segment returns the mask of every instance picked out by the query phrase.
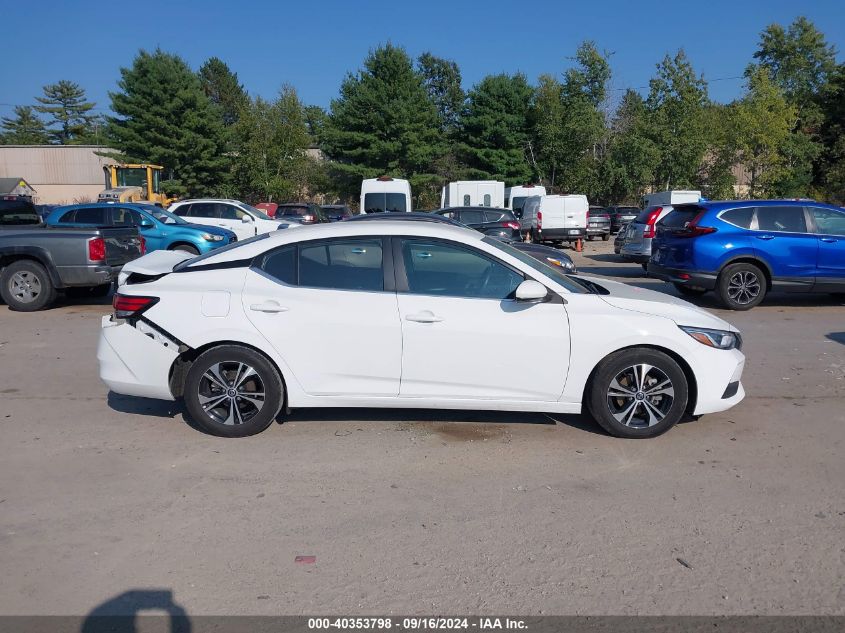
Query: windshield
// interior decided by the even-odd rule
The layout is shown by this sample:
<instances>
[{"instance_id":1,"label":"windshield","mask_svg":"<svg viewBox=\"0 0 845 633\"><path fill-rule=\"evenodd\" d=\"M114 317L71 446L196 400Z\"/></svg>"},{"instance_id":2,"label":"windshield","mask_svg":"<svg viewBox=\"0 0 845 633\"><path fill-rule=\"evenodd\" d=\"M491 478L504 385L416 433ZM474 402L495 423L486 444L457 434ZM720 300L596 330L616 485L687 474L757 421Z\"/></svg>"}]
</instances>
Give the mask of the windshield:
<instances>
[{"instance_id":1,"label":"windshield","mask_svg":"<svg viewBox=\"0 0 845 633\"><path fill-rule=\"evenodd\" d=\"M41 218L32 204L23 200L0 200L0 224L5 225L20 225L41 224Z\"/></svg>"},{"instance_id":2,"label":"windshield","mask_svg":"<svg viewBox=\"0 0 845 633\"><path fill-rule=\"evenodd\" d=\"M240 203L243 208L247 210L256 217L266 220L270 220L273 219L260 210L248 204L244 203Z\"/></svg>"},{"instance_id":3,"label":"windshield","mask_svg":"<svg viewBox=\"0 0 845 633\"><path fill-rule=\"evenodd\" d=\"M185 220L176 215L157 207L155 208L146 208L144 209L154 216L157 220L166 224L189 224Z\"/></svg>"},{"instance_id":4,"label":"windshield","mask_svg":"<svg viewBox=\"0 0 845 633\"><path fill-rule=\"evenodd\" d=\"M145 188L147 184L147 174L145 168L117 168L117 186L136 186Z\"/></svg>"},{"instance_id":5,"label":"windshield","mask_svg":"<svg viewBox=\"0 0 845 633\"><path fill-rule=\"evenodd\" d=\"M574 294L589 294L589 290L565 274L559 269L534 258L527 254L518 250L499 240L490 237L486 237L482 240L487 244L492 245L517 259L531 268L550 278Z\"/></svg>"}]
</instances>

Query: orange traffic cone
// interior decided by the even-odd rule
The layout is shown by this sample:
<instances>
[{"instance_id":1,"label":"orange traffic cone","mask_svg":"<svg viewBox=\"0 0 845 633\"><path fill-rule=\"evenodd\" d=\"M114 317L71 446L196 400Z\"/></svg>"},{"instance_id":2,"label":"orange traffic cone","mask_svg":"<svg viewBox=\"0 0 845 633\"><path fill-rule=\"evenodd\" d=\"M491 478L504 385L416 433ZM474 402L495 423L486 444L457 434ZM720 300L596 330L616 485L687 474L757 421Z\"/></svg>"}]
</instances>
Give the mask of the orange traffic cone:
<instances>
[{"instance_id":1,"label":"orange traffic cone","mask_svg":"<svg viewBox=\"0 0 845 633\"><path fill-rule=\"evenodd\" d=\"M580 238L576 240L576 252L582 252L583 250L582 240Z\"/></svg>"}]
</instances>

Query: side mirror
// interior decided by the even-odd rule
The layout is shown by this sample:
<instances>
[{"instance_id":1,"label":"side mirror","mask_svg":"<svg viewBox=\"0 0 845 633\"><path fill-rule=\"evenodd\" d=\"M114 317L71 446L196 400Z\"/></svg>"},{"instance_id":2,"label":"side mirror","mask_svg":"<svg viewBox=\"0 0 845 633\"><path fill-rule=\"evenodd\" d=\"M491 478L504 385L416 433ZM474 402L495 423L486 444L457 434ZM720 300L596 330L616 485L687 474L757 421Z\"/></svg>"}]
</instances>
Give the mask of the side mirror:
<instances>
[{"instance_id":1,"label":"side mirror","mask_svg":"<svg viewBox=\"0 0 845 633\"><path fill-rule=\"evenodd\" d=\"M155 226L153 222L147 219L142 219L139 226L142 229L150 229L155 227L153 226Z\"/></svg>"},{"instance_id":2,"label":"side mirror","mask_svg":"<svg viewBox=\"0 0 845 633\"><path fill-rule=\"evenodd\" d=\"M245 223L251 223L254 221L253 220L252 216L248 215L244 215L242 219L242 222Z\"/></svg>"},{"instance_id":3,"label":"side mirror","mask_svg":"<svg viewBox=\"0 0 845 633\"><path fill-rule=\"evenodd\" d=\"M544 300L548 294L546 287L542 284L533 280L525 280L517 287L515 295L517 301L536 302Z\"/></svg>"}]
</instances>

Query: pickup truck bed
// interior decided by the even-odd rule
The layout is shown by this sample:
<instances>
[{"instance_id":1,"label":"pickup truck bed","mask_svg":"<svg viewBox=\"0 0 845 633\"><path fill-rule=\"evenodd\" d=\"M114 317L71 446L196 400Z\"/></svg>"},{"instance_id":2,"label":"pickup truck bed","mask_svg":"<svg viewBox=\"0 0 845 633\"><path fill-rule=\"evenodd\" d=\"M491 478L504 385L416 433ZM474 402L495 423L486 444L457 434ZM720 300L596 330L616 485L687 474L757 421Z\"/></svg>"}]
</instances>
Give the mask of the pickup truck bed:
<instances>
[{"instance_id":1,"label":"pickup truck bed","mask_svg":"<svg viewBox=\"0 0 845 633\"><path fill-rule=\"evenodd\" d=\"M11 309L23 311L39 310L51 304L60 290L82 289L93 295L106 295L125 263L143 255L143 241L135 227L84 228L52 229L45 226L32 205L28 201L1 199L0 204L0 296Z\"/></svg>"}]
</instances>

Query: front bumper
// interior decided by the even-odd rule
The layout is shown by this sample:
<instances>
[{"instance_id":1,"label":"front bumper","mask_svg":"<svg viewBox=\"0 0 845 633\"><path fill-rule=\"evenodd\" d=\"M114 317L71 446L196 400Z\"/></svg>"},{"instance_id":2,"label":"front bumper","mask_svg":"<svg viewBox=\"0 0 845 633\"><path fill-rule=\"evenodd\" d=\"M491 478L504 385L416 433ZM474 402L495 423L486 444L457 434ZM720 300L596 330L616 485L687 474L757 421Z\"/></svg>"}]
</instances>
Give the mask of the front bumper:
<instances>
[{"instance_id":1,"label":"front bumper","mask_svg":"<svg viewBox=\"0 0 845 633\"><path fill-rule=\"evenodd\" d=\"M662 266L651 261L648 262L648 271L649 275L669 282L708 290L712 290L716 287L717 279L717 275L713 273L709 273L670 268Z\"/></svg>"},{"instance_id":2,"label":"front bumper","mask_svg":"<svg viewBox=\"0 0 845 633\"><path fill-rule=\"evenodd\" d=\"M745 362L745 355L740 351L735 349L730 351L709 349L705 352L710 357L706 364L706 371L696 371L697 387L697 400L693 415L703 415L727 410L740 402L746 396L741 380Z\"/></svg>"},{"instance_id":3,"label":"front bumper","mask_svg":"<svg viewBox=\"0 0 845 633\"><path fill-rule=\"evenodd\" d=\"M97 352L100 379L114 392L127 395L168 400L174 400L169 384L170 369L178 355L178 349L172 342L166 346L161 341L143 333L128 323L119 321L112 321L112 316L103 316L101 324L101 329Z\"/></svg>"}]
</instances>

